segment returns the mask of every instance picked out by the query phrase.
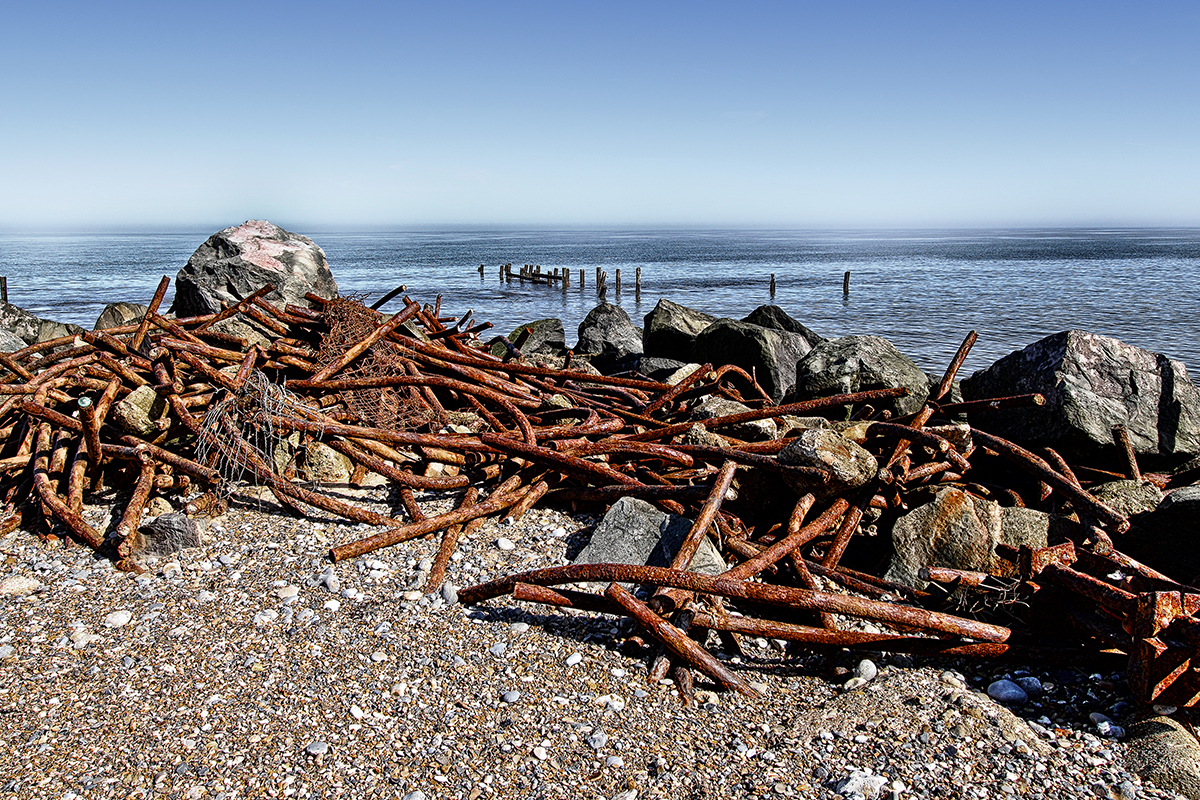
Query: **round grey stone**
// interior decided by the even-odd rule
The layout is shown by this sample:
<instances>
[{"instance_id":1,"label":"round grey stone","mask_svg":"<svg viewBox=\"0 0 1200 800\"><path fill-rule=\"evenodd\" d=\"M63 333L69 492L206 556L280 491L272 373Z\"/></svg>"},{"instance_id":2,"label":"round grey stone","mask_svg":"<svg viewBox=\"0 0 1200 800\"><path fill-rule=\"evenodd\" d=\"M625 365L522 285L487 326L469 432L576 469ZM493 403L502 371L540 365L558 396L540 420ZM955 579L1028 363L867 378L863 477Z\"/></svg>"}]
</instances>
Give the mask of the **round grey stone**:
<instances>
[{"instance_id":1,"label":"round grey stone","mask_svg":"<svg viewBox=\"0 0 1200 800\"><path fill-rule=\"evenodd\" d=\"M1001 679L989 684L987 691L988 696L1000 703L1019 706L1028 702L1028 696L1024 689L1012 681L1005 679Z\"/></svg>"},{"instance_id":2,"label":"round grey stone","mask_svg":"<svg viewBox=\"0 0 1200 800\"><path fill-rule=\"evenodd\" d=\"M505 703L511 704L516 702L520 699L521 695L520 691L511 690L504 692L501 696L501 700Z\"/></svg>"},{"instance_id":3,"label":"round grey stone","mask_svg":"<svg viewBox=\"0 0 1200 800\"><path fill-rule=\"evenodd\" d=\"M305 749L306 753L313 756L319 756L327 754L330 748L328 743L323 741L318 740L307 745Z\"/></svg>"}]
</instances>

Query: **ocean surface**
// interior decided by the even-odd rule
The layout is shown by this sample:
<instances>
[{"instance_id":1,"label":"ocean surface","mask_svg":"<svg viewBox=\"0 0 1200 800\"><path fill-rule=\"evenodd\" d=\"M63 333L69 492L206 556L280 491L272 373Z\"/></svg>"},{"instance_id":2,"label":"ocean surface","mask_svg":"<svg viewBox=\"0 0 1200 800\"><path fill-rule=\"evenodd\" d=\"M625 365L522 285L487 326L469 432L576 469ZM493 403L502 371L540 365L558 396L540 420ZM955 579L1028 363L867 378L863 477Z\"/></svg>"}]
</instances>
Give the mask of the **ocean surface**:
<instances>
[{"instance_id":1,"label":"ocean surface","mask_svg":"<svg viewBox=\"0 0 1200 800\"><path fill-rule=\"evenodd\" d=\"M872 333L887 338L929 372L941 373L970 329L979 337L962 375L1048 335L1073 327L1109 336L1182 360L1195 381L1200 370L1200 229L869 231L731 230L558 230L460 229L366 233L302 231L324 249L341 293L366 294L368 303L403 283L412 299L431 304L441 294L443 316L473 311L477 321L492 321L505 334L521 323L547 317L561 318L573 345L579 323L598 302L595 268L608 271L608 301L622 306L639 326L661 297L718 316L741 318L761 304L775 304L824 337ZM107 301L148 302L162 275L173 276L212 231L178 233L46 235L0 234L0 274L8 278L9 301L41 316L91 327ZM572 270L570 289L498 280L499 266L507 262ZM635 269L642 268L641 292L634 291ZM843 273L851 272L849 293L843 294ZM621 291L614 286L618 268L622 273ZM398 298L384 310L401 308Z\"/></svg>"}]
</instances>

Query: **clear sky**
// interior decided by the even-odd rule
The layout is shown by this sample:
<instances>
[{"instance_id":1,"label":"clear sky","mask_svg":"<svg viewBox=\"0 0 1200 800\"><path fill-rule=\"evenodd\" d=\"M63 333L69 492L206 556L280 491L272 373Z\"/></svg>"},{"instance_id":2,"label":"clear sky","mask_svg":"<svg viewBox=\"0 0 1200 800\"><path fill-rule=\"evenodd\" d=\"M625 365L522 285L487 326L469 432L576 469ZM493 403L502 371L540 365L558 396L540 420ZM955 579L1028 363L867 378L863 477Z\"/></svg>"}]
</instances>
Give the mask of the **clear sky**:
<instances>
[{"instance_id":1,"label":"clear sky","mask_svg":"<svg viewBox=\"0 0 1200 800\"><path fill-rule=\"evenodd\" d=\"M0 32L0 228L218 228L257 216L300 230L452 224L591 225L748 225L805 227L1077 225L1200 225L1200 2L855 2L520 2L46 2L7 3Z\"/></svg>"}]
</instances>

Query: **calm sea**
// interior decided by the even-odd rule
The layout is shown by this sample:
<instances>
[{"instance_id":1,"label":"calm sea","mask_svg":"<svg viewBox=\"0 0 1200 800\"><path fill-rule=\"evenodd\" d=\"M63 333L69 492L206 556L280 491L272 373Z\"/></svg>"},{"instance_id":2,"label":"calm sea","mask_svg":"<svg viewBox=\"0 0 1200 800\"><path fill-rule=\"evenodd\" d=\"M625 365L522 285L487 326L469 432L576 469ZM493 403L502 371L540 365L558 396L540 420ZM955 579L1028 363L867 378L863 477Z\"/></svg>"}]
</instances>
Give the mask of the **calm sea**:
<instances>
[{"instance_id":1,"label":"calm sea","mask_svg":"<svg viewBox=\"0 0 1200 800\"><path fill-rule=\"evenodd\" d=\"M980 335L965 370L977 369L1048 334L1075 327L1110 336L1185 361L1194 380L1200 368L1200 229L907 231L673 230L460 230L363 233L306 231L325 251L341 292L378 296L404 283L411 298L431 304L440 293L444 315L469 311L506 333L520 323L546 317L560 317L572 345L578 324L597 301L595 267L609 272L608 300L623 307L637 323L664 297L717 316L743 317L758 305L775 303L824 337L871 333L884 336L928 371L941 372L969 329ZM148 302L161 276L174 275L211 231L183 233L54 235L0 235L0 274L7 275L10 301L40 316L91 326L107 301ZM498 281L498 267L506 262L572 269L570 289ZM635 269L642 269L642 291L634 291ZM849 294L841 291L845 271L851 271ZM613 286L617 269L623 271L621 292ZM586 272L586 285L579 287L578 270ZM770 275L776 275L776 293L770 293Z\"/></svg>"}]
</instances>

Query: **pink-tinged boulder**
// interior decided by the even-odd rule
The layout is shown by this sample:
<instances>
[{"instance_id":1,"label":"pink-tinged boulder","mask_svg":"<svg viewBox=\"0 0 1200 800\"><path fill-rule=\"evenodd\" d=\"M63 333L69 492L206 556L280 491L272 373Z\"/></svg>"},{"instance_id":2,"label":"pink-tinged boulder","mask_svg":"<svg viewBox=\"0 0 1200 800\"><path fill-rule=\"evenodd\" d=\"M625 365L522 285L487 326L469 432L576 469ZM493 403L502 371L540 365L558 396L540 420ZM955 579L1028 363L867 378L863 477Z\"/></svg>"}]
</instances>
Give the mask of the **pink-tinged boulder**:
<instances>
[{"instance_id":1,"label":"pink-tinged boulder","mask_svg":"<svg viewBox=\"0 0 1200 800\"><path fill-rule=\"evenodd\" d=\"M286 304L305 305L304 295L309 292L327 298L336 297L338 290L322 249L309 238L289 232L267 221L249 220L241 225L225 229L215 234L199 247L176 277L176 294L172 309L178 316L192 316L220 312L222 302L235 303L268 284L276 289L265 298L279 306Z\"/></svg>"}]
</instances>

